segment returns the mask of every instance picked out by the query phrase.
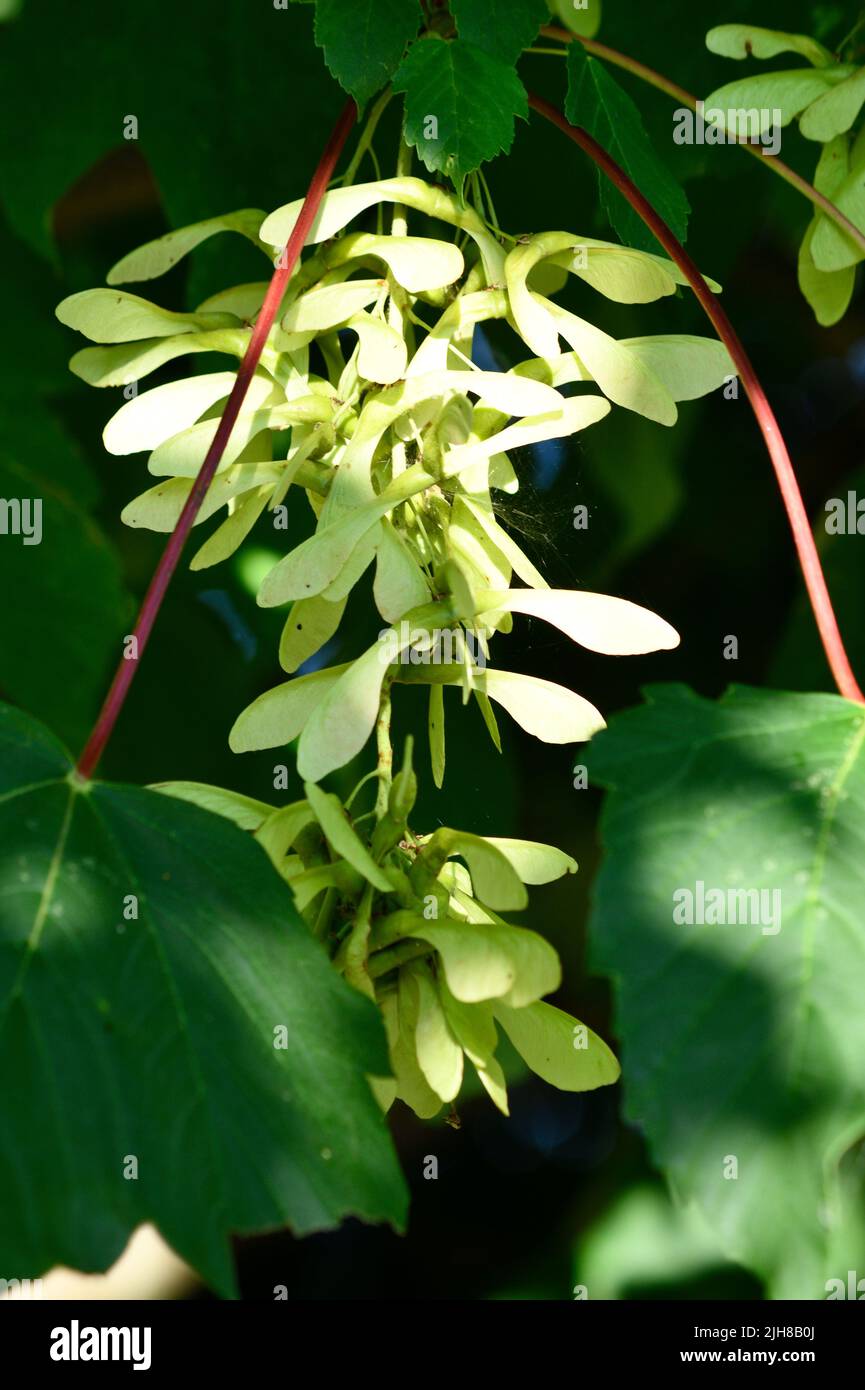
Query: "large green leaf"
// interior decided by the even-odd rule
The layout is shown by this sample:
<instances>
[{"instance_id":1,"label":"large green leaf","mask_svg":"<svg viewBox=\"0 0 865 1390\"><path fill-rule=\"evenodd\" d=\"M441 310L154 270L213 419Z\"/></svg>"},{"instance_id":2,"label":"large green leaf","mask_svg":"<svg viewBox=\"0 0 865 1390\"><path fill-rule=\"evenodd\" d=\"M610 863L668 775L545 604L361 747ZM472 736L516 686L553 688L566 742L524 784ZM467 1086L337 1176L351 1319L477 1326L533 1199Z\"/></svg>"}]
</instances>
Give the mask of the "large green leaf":
<instances>
[{"instance_id":1,"label":"large green leaf","mask_svg":"<svg viewBox=\"0 0 865 1390\"><path fill-rule=\"evenodd\" d=\"M63 748L42 726L6 705L0 717L0 1179L4 1196L0 1265L30 1276L57 1262L85 1270L103 1269L116 1258L134 1227L149 1219L220 1293L235 1292L229 1235L287 1225L302 1233L335 1225L347 1212L399 1223L404 1214L405 1190L384 1125L364 1074L388 1072L383 1032L373 1007L341 982L295 912L290 893L252 839L223 818L171 796L127 786L78 782Z\"/></svg>"},{"instance_id":2,"label":"large green leaf","mask_svg":"<svg viewBox=\"0 0 865 1390\"><path fill-rule=\"evenodd\" d=\"M734 689L718 704L675 686L651 688L647 706L618 717L588 759L594 776L612 787L603 822L607 858L596 889L595 962L616 977L628 1115L645 1130L655 1157L683 1201L697 1204L727 1255L764 1275L775 1298L822 1298L827 1278L842 1277L865 1258L841 1216L839 1169L845 1152L861 1139L865 1120L863 993L865 989L865 710L837 697ZM728 924L713 924L711 890L721 890ZM692 924L684 922L685 889L694 894ZM698 910L701 890L710 910Z\"/></svg>"},{"instance_id":3,"label":"large green leaf","mask_svg":"<svg viewBox=\"0 0 865 1390\"><path fill-rule=\"evenodd\" d=\"M646 133L642 116L632 100L601 63L590 57L579 42L569 45L567 60L568 90L565 111L570 122L587 130L622 167L681 241L686 239L689 207L685 193L659 158ZM601 201L610 222L624 243L645 250L657 252L657 242L638 215L599 169L598 174Z\"/></svg>"},{"instance_id":4,"label":"large green leaf","mask_svg":"<svg viewBox=\"0 0 865 1390\"><path fill-rule=\"evenodd\" d=\"M451 0L450 8L456 20L459 35L507 63L513 63L536 36L541 25L549 21L549 11L545 0Z\"/></svg>"},{"instance_id":5,"label":"large green leaf","mask_svg":"<svg viewBox=\"0 0 865 1390\"><path fill-rule=\"evenodd\" d=\"M429 170L446 172L459 187L466 175L500 153L509 151L513 142L516 117L527 118L528 110L526 92L512 67L473 44L459 38L447 43L431 39L414 45L394 76L394 90L405 93L405 137Z\"/></svg>"},{"instance_id":6,"label":"large green leaf","mask_svg":"<svg viewBox=\"0 0 865 1390\"><path fill-rule=\"evenodd\" d=\"M386 83L399 63L406 45L417 33L423 14L418 0L316 0L315 40L323 50L328 68L343 88L353 96L361 107Z\"/></svg>"}]
</instances>

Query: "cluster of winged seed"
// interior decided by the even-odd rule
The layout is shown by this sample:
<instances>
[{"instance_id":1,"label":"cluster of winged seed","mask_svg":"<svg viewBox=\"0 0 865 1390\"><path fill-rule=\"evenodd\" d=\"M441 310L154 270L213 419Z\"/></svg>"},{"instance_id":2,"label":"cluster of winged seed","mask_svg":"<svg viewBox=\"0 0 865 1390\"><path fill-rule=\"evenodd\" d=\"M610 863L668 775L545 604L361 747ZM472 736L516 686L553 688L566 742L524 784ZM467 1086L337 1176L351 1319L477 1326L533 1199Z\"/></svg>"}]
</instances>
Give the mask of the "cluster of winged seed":
<instances>
[{"instance_id":1,"label":"cluster of winged seed","mask_svg":"<svg viewBox=\"0 0 865 1390\"><path fill-rule=\"evenodd\" d=\"M523 840L484 837L442 826L431 835L416 835L408 824L417 791L409 738L403 765L392 781L386 810L367 836L354 824L338 797L309 781L304 799L276 809L218 788L179 782L161 784L157 789L226 816L253 833L293 890L297 906L316 935L329 947L336 967L353 986L379 1004L386 1026L394 1077L369 1079L384 1110L398 1097L427 1119L459 1095L466 1056L495 1104L508 1114L505 1077L495 1056L500 1026L531 1069L559 1089L581 1091L612 1083L619 1075L618 1061L602 1039L572 1016L542 1001L561 984L561 967L554 948L537 933L506 921L499 913L526 907L526 885L546 884L578 869L575 860L555 847Z\"/></svg>"},{"instance_id":2,"label":"cluster of winged seed","mask_svg":"<svg viewBox=\"0 0 865 1390\"><path fill-rule=\"evenodd\" d=\"M842 61L814 37L743 24L724 24L710 30L705 39L711 52L733 59L771 59L783 54L794 54L808 65L782 68L738 78L711 93L704 102L707 144L719 133L720 138L763 140L773 129L797 121L802 136L820 146L813 186L859 227L864 226L862 192L865 163L865 126L861 119L865 98L865 67ZM798 282L820 325L831 326L844 317L854 290L857 266L864 254L836 223L816 207L798 254Z\"/></svg>"},{"instance_id":3,"label":"cluster of winged seed","mask_svg":"<svg viewBox=\"0 0 865 1390\"><path fill-rule=\"evenodd\" d=\"M588 428L617 406L672 426L678 402L712 391L735 373L726 349L713 339L670 335L617 340L553 299L572 275L612 301L645 303L675 294L683 277L665 258L559 231L513 239L491 230L474 209L420 178L400 177L336 189L326 194L197 523L226 511L191 562L200 569L230 557L263 514L307 499L314 530L266 574L257 597L262 606L290 605L278 655L290 679L256 699L235 722L230 745L238 752L282 746L296 739L307 799L280 809L193 784L166 784L162 790L199 801L255 833L292 887L296 902L351 983L379 1001L387 1026L396 1081L375 1081L384 1103L398 1094L420 1114L430 1115L458 1093L466 1055L498 1106L507 1107L503 1076L494 1056L498 1023L534 1070L560 1087L584 1089L614 1080L618 1065L601 1040L541 998L559 985L558 956L542 938L495 915L526 904L524 884L546 883L577 866L550 846L485 838L446 828L424 837L409 828L415 782L410 753L369 829L361 832L337 798L316 784L363 751L394 685L411 682L428 686L431 763L438 787L445 771L445 687L476 705L494 743L500 743L494 704L545 742L570 743L590 738L605 722L591 703L563 686L491 665L490 639L511 629L514 614L539 617L591 651L623 656L674 647L678 635L663 619L625 599L551 588L494 515L493 493L518 490L511 452ZM241 359L267 288L266 281L228 288L189 313L174 313L115 287L88 291L63 300L57 316L98 344L76 353L70 367L92 385L135 388L103 432L110 453L149 452L148 470L160 480L124 509L126 523L169 532L177 522L236 376L233 370L212 371L138 392L141 378L187 353ZM238 231L271 258L290 234L302 206L298 201L267 216L249 209L172 232L125 257L108 276L110 286L155 278L216 232ZM374 564L373 596L387 636L349 663L295 675L337 632L350 592ZM387 203L450 227L450 239L346 230L357 217ZM481 370L472 359L474 329L491 320L502 320L515 334L524 358L507 371Z\"/></svg>"}]
</instances>

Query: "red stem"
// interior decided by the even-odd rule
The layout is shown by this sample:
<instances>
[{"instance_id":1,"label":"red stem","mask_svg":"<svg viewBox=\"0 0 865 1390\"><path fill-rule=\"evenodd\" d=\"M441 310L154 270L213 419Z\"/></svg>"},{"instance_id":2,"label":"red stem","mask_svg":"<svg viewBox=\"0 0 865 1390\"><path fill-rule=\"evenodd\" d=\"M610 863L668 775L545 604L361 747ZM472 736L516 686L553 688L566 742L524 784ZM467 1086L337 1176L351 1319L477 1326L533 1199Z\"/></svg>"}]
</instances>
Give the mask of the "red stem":
<instances>
[{"instance_id":1,"label":"red stem","mask_svg":"<svg viewBox=\"0 0 865 1390\"><path fill-rule=\"evenodd\" d=\"M189 533L225 450L284 294L287 282L293 270L332 176L333 170L356 118L356 105L349 99L336 123L313 176L297 221L279 259L214 437L145 595L133 633L137 642L135 658L121 659L99 715L77 765L77 771L82 778L90 777L98 763L120 713Z\"/></svg>"},{"instance_id":2,"label":"red stem","mask_svg":"<svg viewBox=\"0 0 865 1390\"><path fill-rule=\"evenodd\" d=\"M584 150L621 192L684 273L697 298L730 353L747 394L765 442L773 466L793 536L807 591L825 653L839 693L851 700L865 704L865 698L856 680L845 650L794 469L774 413L749 358L724 309L675 235L624 171L586 130L572 126L550 102L529 92L529 105L561 130Z\"/></svg>"}]
</instances>

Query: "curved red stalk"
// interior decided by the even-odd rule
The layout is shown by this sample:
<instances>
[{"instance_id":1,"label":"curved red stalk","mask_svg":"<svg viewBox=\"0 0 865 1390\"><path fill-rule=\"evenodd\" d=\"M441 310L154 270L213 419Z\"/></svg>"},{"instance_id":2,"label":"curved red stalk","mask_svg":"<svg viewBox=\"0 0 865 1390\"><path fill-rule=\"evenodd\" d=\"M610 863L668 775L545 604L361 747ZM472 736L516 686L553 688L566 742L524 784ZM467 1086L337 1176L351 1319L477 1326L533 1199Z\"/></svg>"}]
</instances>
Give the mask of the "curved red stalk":
<instances>
[{"instance_id":1,"label":"curved red stalk","mask_svg":"<svg viewBox=\"0 0 865 1390\"><path fill-rule=\"evenodd\" d=\"M529 104L582 148L623 194L687 278L697 298L730 354L747 394L765 442L773 466L788 517L807 591L825 653L839 692L849 700L865 703L847 656L792 463L772 408L747 354L718 298L709 288L690 255L626 173L588 132L572 125L550 102L529 92Z\"/></svg>"},{"instance_id":2,"label":"curved red stalk","mask_svg":"<svg viewBox=\"0 0 865 1390\"><path fill-rule=\"evenodd\" d=\"M333 130L310 183L298 220L279 259L214 437L145 595L133 633L136 640L135 657L121 660L95 725L77 764L77 771L83 779L91 776L102 754L119 715L189 533L224 452L255 371L290 277L327 188L335 166L357 114L354 100L348 100Z\"/></svg>"}]
</instances>

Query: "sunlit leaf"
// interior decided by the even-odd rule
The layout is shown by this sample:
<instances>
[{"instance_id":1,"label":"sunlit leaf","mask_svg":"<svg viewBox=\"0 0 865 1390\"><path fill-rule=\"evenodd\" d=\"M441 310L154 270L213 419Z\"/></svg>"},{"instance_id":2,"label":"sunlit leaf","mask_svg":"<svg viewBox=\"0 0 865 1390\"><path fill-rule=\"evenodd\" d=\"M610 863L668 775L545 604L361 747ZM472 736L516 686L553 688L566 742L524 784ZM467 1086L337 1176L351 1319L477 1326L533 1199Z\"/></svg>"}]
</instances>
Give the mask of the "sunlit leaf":
<instances>
[{"instance_id":1,"label":"sunlit leaf","mask_svg":"<svg viewBox=\"0 0 865 1390\"><path fill-rule=\"evenodd\" d=\"M433 946L441 959L448 986L455 998L466 1004L498 998L516 1008L520 1008L557 989L561 979L561 969L556 951L542 937L526 929L499 922L487 923L459 923L451 920L427 923L421 919L413 934Z\"/></svg>"},{"instance_id":2,"label":"sunlit leaf","mask_svg":"<svg viewBox=\"0 0 865 1390\"><path fill-rule=\"evenodd\" d=\"M316 706L348 668L347 664L296 677L266 692L255 700L239 715L232 728L229 739L231 749L238 753L278 747L297 738Z\"/></svg>"},{"instance_id":3,"label":"sunlit leaf","mask_svg":"<svg viewBox=\"0 0 865 1390\"><path fill-rule=\"evenodd\" d=\"M498 593L481 591L477 596L478 613L497 608L539 617L557 627L574 641L591 650L612 655L630 655L674 648L679 644L679 636L668 623L650 611L627 600L583 591L547 589L516 589Z\"/></svg>"},{"instance_id":4,"label":"sunlit leaf","mask_svg":"<svg viewBox=\"0 0 865 1390\"><path fill-rule=\"evenodd\" d=\"M400 1005L402 1009L404 998L409 1016L414 1025L414 1041L418 1064L432 1090L446 1102L452 1101L458 1094L463 1077L463 1051L451 1032L441 1004L435 982L427 964L416 962L404 968L400 976Z\"/></svg>"},{"instance_id":5,"label":"sunlit leaf","mask_svg":"<svg viewBox=\"0 0 865 1390\"><path fill-rule=\"evenodd\" d=\"M254 209L244 209L236 212L212 218L170 232L129 253L113 266L106 276L108 285L150 280L166 273L195 248L214 235L226 231L238 232L259 248L258 230L265 216L264 212Z\"/></svg>"},{"instance_id":6,"label":"sunlit leaf","mask_svg":"<svg viewBox=\"0 0 865 1390\"><path fill-rule=\"evenodd\" d=\"M519 1053L534 1072L552 1085L567 1091L586 1091L614 1083L621 1073L618 1061L603 1040L568 1014L544 1002L536 1002L518 1010L498 1003L494 1004L494 1015Z\"/></svg>"},{"instance_id":7,"label":"sunlit leaf","mask_svg":"<svg viewBox=\"0 0 865 1390\"><path fill-rule=\"evenodd\" d=\"M350 823L338 797L325 791L310 781L304 787L307 800L326 838L337 856L350 864L373 886L386 893L391 889L390 881L382 869L378 866Z\"/></svg>"},{"instance_id":8,"label":"sunlit leaf","mask_svg":"<svg viewBox=\"0 0 865 1390\"><path fill-rule=\"evenodd\" d=\"M231 314L177 313L164 309L141 298L123 291L97 288L76 293L63 300L55 311L60 322L98 343L122 343L142 339L241 326L238 319Z\"/></svg>"},{"instance_id":9,"label":"sunlit leaf","mask_svg":"<svg viewBox=\"0 0 865 1390\"><path fill-rule=\"evenodd\" d=\"M521 880L510 860L491 840L463 831L443 827L433 833L421 852L421 861L430 866L433 873L437 874L447 859L457 855L464 859L471 875L475 896L490 907L503 910L512 909L519 910L527 905L527 896Z\"/></svg>"},{"instance_id":10,"label":"sunlit leaf","mask_svg":"<svg viewBox=\"0 0 865 1390\"><path fill-rule=\"evenodd\" d=\"M785 52L797 52L816 67L829 66L835 61L832 54L820 43L807 36L742 24L725 24L713 28L706 34L706 46L714 53L733 59L742 59L752 56L759 59L770 58Z\"/></svg>"},{"instance_id":11,"label":"sunlit leaf","mask_svg":"<svg viewBox=\"0 0 865 1390\"><path fill-rule=\"evenodd\" d=\"M339 626L345 606L345 600L333 603L318 596L312 599L295 601L287 618L280 642L279 653L280 664L286 672L293 673L307 660L318 652L331 638Z\"/></svg>"},{"instance_id":12,"label":"sunlit leaf","mask_svg":"<svg viewBox=\"0 0 865 1390\"><path fill-rule=\"evenodd\" d=\"M495 837L484 837L507 858L523 883L531 885L540 885L554 881L566 874L576 872L578 866L573 858L555 847L533 841Z\"/></svg>"},{"instance_id":13,"label":"sunlit leaf","mask_svg":"<svg viewBox=\"0 0 865 1390\"><path fill-rule=\"evenodd\" d=\"M208 811L226 818L243 830L256 831L275 810L271 805L220 787L189 781L170 781L151 785L150 790L190 802Z\"/></svg>"},{"instance_id":14,"label":"sunlit leaf","mask_svg":"<svg viewBox=\"0 0 865 1390\"><path fill-rule=\"evenodd\" d=\"M825 143L848 131L856 120L865 102L865 69L861 69L819 98L803 113L800 122L800 131L807 138Z\"/></svg>"}]
</instances>

